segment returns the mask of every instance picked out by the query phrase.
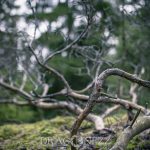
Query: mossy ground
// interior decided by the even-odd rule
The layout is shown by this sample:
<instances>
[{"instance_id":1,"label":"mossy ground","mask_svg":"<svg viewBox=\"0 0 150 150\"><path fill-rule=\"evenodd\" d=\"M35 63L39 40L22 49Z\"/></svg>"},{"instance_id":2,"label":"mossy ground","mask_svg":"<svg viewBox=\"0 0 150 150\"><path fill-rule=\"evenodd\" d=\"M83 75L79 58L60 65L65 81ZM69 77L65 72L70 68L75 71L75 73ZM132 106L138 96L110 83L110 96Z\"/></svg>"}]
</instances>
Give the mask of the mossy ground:
<instances>
[{"instance_id":1,"label":"mossy ground","mask_svg":"<svg viewBox=\"0 0 150 150\"><path fill-rule=\"evenodd\" d=\"M53 138L54 139L63 138L61 139L66 138L66 140L69 136L69 130L65 129L68 128L70 128L72 126L74 119L74 117L64 117L60 116L62 117L57 117L53 119L49 120L47 120L39 121L35 123L15 124L9 124L0 126L0 149L10 150L21 149L49 149L47 148L51 146L49 144L45 143L47 139ZM84 121L83 125L81 126L84 127L84 128L92 126L92 124L88 122Z\"/></svg>"},{"instance_id":2,"label":"mossy ground","mask_svg":"<svg viewBox=\"0 0 150 150\"><path fill-rule=\"evenodd\" d=\"M1 125L0 128L0 149L9 150L29 150L33 149L33 150L37 149L42 150L46 150L51 149L51 139L55 140L53 142L57 141L59 139L68 139L69 137L69 131L75 119L75 118L70 116L70 117L59 116L49 120L44 120L33 123L15 124L9 124ZM93 124L86 121L84 121L81 128L81 135L84 137L91 135L94 129L94 128ZM141 142L141 145L145 145L145 141L141 141L141 139L137 137L129 143L128 149L131 150L135 147ZM111 140L113 141L103 142L104 141L100 142L95 146L100 148L103 150L107 149L108 145L109 147L113 144L115 140ZM114 126L118 124L118 120L113 117L109 117L105 119L105 123L107 127L109 124L113 124ZM124 118L126 117L123 115L119 115L119 117Z\"/></svg>"}]
</instances>

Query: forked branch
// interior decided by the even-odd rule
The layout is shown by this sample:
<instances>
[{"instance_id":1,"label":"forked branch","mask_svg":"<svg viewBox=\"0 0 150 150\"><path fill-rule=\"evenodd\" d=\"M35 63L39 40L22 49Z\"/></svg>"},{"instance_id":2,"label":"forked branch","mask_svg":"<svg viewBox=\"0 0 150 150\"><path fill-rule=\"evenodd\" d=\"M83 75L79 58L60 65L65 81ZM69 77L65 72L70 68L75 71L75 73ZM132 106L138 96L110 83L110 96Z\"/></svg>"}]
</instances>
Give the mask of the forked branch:
<instances>
[{"instance_id":1,"label":"forked branch","mask_svg":"<svg viewBox=\"0 0 150 150\"><path fill-rule=\"evenodd\" d=\"M91 95L89 98L89 99L82 113L79 115L72 128L71 135L71 137L76 135L79 128L84 119L85 119L92 109L95 104L95 102L100 96L99 92L100 93L104 82L107 78L108 77L112 75L119 76L126 79L130 81L138 84L145 87L150 88L150 81L143 80L135 76L124 71L117 68L112 68L114 69L108 69L102 72L98 77L95 83L95 86ZM77 149L74 147L72 147L72 150Z\"/></svg>"}]
</instances>

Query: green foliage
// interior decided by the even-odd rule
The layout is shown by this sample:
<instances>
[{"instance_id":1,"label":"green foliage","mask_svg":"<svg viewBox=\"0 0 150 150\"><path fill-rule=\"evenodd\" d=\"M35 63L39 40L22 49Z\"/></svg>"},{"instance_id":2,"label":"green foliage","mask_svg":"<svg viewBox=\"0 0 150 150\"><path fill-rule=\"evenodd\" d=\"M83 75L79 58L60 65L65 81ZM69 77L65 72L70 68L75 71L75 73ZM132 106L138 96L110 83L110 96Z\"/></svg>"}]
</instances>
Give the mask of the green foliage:
<instances>
[{"instance_id":1,"label":"green foliage","mask_svg":"<svg viewBox=\"0 0 150 150\"><path fill-rule=\"evenodd\" d=\"M37 41L40 43L42 43L40 44L48 47L51 49L54 49L58 47L59 44L61 46L63 44L64 40L61 34L55 32L53 33L46 33L41 36Z\"/></svg>"},{"instance_id":2,"label":"green foliage","mask_svg":"<svg viewBox=\"0 0 150 150\"><path fill-rule=\"evenodd\" d=\"M60 2L52 11L51 13L47 13L41 12L35 14L37 19L39 19L41 21L45 20L49 20L50 22L55 21L59 18L58 17L62 16L66 16L71 11L69 7L68 7L66 3L62 3ZM35 19L35 17L32 13L32 15L27 16L27 19L31 20L29 19Z\"/></svg>"},{"instance_id":3,"label":"green foliage","mask_svg":"<svg viewBox=\"0 0 150 150\"><path fill-rule=\"evenodd\" d=\"M9 104L7 105L1 105L0 114L0 122L2 125L4 121L4 123L7 122L20 122L18 123L25 122L30 122L38 120L40 116L39 117L37 109L30 107L27 106L27 107L20 108L20 107ZM38 115L38 119L37 117Z\"/></svg>"},{"instance_id":4,"label":"green foliage","mask_svg":"<svg viewBox=\"0 0 150 150\"><path fill-rule=\"evenodd\" d=\"M91 79L86 75L81 75L81 71L84 66L83 61L79 58L73 57L75 56L69 56L63 57L55 56L51 61L49 65L55 68L62 74L63 74L66 79L71 85L73 89L81 89L86 86L87 82ZM50 83L48 84L53 84L52 91L50 92L63 88L64 85L63 85L62 81L58 80L54 74L54 76L51 74L47 73L45 77L46 82Z\"/></svg>"}]
</instances>

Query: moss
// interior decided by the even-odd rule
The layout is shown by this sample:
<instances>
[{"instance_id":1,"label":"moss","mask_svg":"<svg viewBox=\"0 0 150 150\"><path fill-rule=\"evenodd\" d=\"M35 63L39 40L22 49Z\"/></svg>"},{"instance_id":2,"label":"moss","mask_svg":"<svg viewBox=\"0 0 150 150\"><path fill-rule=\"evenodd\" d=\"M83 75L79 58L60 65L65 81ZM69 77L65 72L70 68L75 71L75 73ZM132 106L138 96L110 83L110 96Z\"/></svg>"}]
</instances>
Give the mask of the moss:
<instances>
[{"instance_id":1,"label":"moss","mask_svg":"<svg viewBox=\"0 0 150 150\"><path fill-rule=\"evenodd\" d=\"M98 144L97 148L99 148L103 150L107 150L111 148L113 145L113 143L111 142L102 142Z\"/></svg>"},{"instance_id":2,"label":"moss","mask_svg":"<svg viewBox=\"0 0 150 150\"><path fill-rule=\"evenodd\" d=\"M34 123L14 124L4 125L0 126L0 149L9 150L21 150L25 149L29 150L34 149L38 149L42 150L51 149L51 144L49 140L51 138L53 138L54 142L58 140L59 139L67 139L69 136L70 130L73 124L75 119L72 117L67 117L59 116L49 120L44 120ZM91 136L94 128L94 126L92 123L85 121L84 120L80 129L81 133L81 136L86 137L84 138ZM128 150L134 149L137 145L141 147L139 148L144 148L145 144L148 144L143 141L137 136L130 142L128 146ZM107 149L113 145L116 139L112 139L108 141L103 140L96 142L96 147L102 149ZM111 120L111 125L117 123L117 120L112 117L108 117L109 120ZM107 119L105 121L107 124Z\"/></svg>"},{"instance_id":3,"label":"moss","mask_svg":"<svg viewBox=\"0 0 150 150\"><path fill-rule=\"evenodd\" d=\"M127 147L128 150L132 150L137 146L140 141L139 137L137 136L133 138L129 143Z\"/></svg>"},{"instance_id":4,"label":"moss","mask_svg":"<svg viewBox=\"0 0 150 150\"><path fill-rule=\"evenodd\" d=\"M125 123L127 119L127 116L125 112L121 110L118 110L118 112L113 114L112 115L105 118L104 121L106 126L115 125L116 124L120 124L121 125Z\"/></svg>"},{"instance_id":5,"label":"moss","mask_svg":"<svg viewBox=\"0 0 150 150\"><path fill-rule=\"evenodd\" d=\"M46 138L45 139L45 140L52 137L55 139L60 138L68 138L69 136L69 131L64 128L65 126L69 128L70 129L74 121L74 118L72 117L64 117L60 116L50 120L46 120L35 122L37 123L27 123L18 125L16 124L8 125L4 125L0 126L0 145L1 145L0 149L14 150L19 149L46 149L50 148L50 145L45 144L44 146L42 143L42 139ZM83 128L90 127L91 127L91 123L84 121L82 125Z\"/></svg>"},{"instance_id":6,"label":"moss","mask_svg":"<svg viewBox=\"0 0 150 150\"><path fill-rule=\"evenodd\" d=\"M143 141L139 144L139 148L144 149L150 149L150 141Z\"/></svg>"},{"instance_id":7,"label":"moss","mask_svg":"<svg viewBox=\"0 0 150 150\"><path fill-rule=\"evenodd\" d=\"M10 125L5 125L7 126L2 126L0 132L0 138L3 139L7 139L18 134L19 132L20 131L16 128L10 128Z\"/></svg>"},{"instance_id":8,"label":"moss","mask_svg":"<svg viewBox=\"0 0 150 150\"><path fill-rule=\"evenodd\" d=\"M140 136L137 136L133 138L129 143L127 148L128 150L139 149L149 149L150 147L150 141L148 140L149 141L140 138Z\"/></svg>"}]
</instances>

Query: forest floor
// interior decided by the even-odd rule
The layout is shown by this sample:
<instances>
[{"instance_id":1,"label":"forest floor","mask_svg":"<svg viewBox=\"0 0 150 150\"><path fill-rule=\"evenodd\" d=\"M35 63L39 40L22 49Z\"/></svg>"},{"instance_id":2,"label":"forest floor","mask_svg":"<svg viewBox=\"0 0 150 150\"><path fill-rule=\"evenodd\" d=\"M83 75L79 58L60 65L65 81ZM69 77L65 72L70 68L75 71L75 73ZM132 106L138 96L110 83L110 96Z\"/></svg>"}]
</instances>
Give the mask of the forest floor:
<instances>
[{"instance_id":1,"label":"forest floor","mask_svg":"<svg viewBox=\"0 0 150 150\"><path fill-rule=\"evenodd\" d=\"M59 116L49 120L44 120L33 123L14 124L9 124L1 125L0 128L0 150L36 150L60 150L65 149L69 150L70 148L71 138L70 140L69 135L71 128L71 127L74 121L74 117L69 117ZM118 134L123 130L123 126L127 117L124 115L119 118L115 118L116 114L115 116L107 117L105 120L106 127L110 130L96 131L95 130L93 124L89 122L85 121L83 123L80 129L79 135L78 136L78 140L77 149L94 150L94 149L105 150L109 150L110 148L114 143ZM150 130L148 130L141 134L142 135L137 136L130 142L128 146L128 150L149 150L150 148Z\"/></svg>"}]
</instances>

